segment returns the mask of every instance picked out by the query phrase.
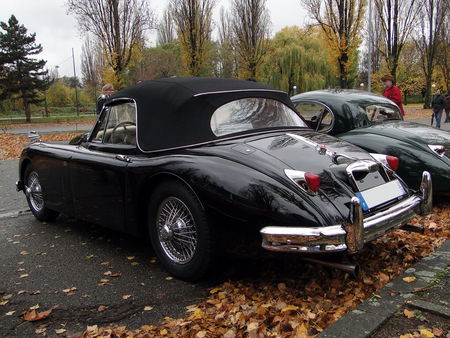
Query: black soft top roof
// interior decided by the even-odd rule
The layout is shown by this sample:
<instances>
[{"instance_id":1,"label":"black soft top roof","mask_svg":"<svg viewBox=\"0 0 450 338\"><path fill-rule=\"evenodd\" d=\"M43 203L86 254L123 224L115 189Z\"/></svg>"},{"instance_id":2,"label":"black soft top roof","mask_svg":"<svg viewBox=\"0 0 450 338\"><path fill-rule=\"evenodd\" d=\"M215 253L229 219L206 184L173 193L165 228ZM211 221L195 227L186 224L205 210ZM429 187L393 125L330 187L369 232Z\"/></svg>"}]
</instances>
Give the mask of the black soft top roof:
<instances>
[{"instance_id":1,"label":"black soft top roof","mask_svg":"<svg viewBox=\"0 0 450 338\"><path fill-rule=\"evenodd\" d=\"M163 79L144 81L113 94L105 104L111 104L118 100L127 99L134 100L137 106L137 140L139 148L145 152L165 150L210 142L219 138L213 134L210 125L210 120L213 113L217 108L227 102L246 97L259 97L270 98L280 101L293 108L292 103L286 93L272 89L265 85L256 82L231 79L207 78L166 78Z\"/></svg>"}]
</instances>

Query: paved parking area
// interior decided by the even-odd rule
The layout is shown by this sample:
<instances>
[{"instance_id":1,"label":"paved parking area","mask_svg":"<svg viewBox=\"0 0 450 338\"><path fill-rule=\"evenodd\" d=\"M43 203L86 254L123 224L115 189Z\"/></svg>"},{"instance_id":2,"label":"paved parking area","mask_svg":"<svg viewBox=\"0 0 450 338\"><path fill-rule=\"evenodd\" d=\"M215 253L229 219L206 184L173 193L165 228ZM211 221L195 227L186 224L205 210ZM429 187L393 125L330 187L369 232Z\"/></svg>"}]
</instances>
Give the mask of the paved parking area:
<instances>
[{"instance_id":1,"label":"paved parking area","mask_svg":"<svg viewBox=\"0 0 450 338\"><path fill-rule=\"evenodd\" d=\"M197 302L208 294L208 283L187 283L170 277L160 268L147 242L124 236L90 224L62 217L55 222L46 224L37 221L31 214L0 219L0 299L6 299L7 303L0 307L0 336L32 336L42 323L46 326L46 331L51 335L55 335L55 330L64 328L67 334L81 333L90 324L105 325L112 322L132 328L156 322L166 316L177 316L183 313L186 306ZM47 319L33 323L24 321L21 315L37 304L40 308L36 311L54 309Z\"/></svg>"}]
</instances>

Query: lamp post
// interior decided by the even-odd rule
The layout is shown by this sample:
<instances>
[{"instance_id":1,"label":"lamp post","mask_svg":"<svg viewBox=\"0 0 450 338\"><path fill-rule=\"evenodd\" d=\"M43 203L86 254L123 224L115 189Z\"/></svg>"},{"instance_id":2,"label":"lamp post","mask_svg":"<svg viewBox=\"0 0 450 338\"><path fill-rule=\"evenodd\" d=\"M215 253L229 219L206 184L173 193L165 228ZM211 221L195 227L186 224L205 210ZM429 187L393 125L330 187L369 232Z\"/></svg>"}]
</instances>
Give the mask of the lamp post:
<instances>
[{"instance_id":1,"label":"lamp post","mask_svg":"<svg viewBox=\"0 0 450 338\"><path fill-rule=\"evenodd\" d=\"M369 14L368 12L369 18L369 35L369 42L368 55L369 53L368 62L368 80L367 89L370 93L371 91L372 65L372 53L373 37L372 16L372 0L369 0Z\"/></svg>"},{"instance_id":2,"label":"lamp post","mask_svg":"<svg viewBox=\"0 0 450 338\"><path fill-rule=\"evenodd\" d=\"M293 86L294 94L295 96L296 94L297 86L295 85Z\"/></svg>"}]
</instances>

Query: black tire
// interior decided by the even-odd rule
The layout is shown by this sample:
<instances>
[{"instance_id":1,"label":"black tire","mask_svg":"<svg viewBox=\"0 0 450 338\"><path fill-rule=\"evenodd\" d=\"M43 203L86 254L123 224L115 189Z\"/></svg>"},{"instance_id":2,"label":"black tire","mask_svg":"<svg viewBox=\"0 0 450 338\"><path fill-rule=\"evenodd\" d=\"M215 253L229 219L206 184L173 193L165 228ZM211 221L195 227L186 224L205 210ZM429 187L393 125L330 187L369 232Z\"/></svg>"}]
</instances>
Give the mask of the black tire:
<instances>
[{"instance_id":1,"label":"black tire","mask_svg":"<svg viewBox=\"0 0 450 338\"><path fill-rule=\"evenodd\" d=\"M39 180L39 176L37 172L31 164L26 168L24 175L24 192L26 196L29 207L35 218L41 221L52 221L56 219L59 213L46 207L42 192L42 188L43 189ZM33 193L31 192L34 186L37 189L36 183L37 181L38 189ZM32 184L32 180L36 180L34 184ZM40 191L40 198L39 200L38 195ZM32 185L33 187L29 187Z\"/></svg>"},{"instance_id":2,"label":"black tire","mask_svg":"<svg viewBox=\"0 0 450 338\"><path fill-rule=\"evenodd\" d=\"M148 229L153 248L159 260L165 269L175 277L187 281L195 281L201 279L209 269L213 260L213 246L210 226L208 222L206 214L196 196L182 182L168 181L157 187L152 195L148 210ZM167 210L171 210L170 215L174 215L173 210L177 210L176 206L185 212L182 214L176 212L174 217L171 222L167 222ZM178 243L179 237L183 241ZM175 209L164 209L172 207ZM187 213L184 207L190 212ZM183 250L186 246L189 249ZM162 226L167 223L167 227Z\"/></svg>"}]
</instances>

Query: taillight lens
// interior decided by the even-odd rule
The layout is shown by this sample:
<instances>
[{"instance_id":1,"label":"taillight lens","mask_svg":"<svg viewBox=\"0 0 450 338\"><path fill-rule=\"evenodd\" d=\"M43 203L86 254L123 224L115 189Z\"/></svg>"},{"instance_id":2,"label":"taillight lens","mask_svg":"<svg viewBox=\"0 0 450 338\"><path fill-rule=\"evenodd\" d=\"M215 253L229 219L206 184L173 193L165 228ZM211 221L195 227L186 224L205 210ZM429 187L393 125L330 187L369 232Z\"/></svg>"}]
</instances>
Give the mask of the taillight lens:
<instances>
[{"instance_id":1,"label":"taillight lens","mask_svg":"<svg viewBox=\"0 0 450 338\"><path fill-rule=\"evenodd\" d=\"M393 156L386 155L386 160L389 166L392 170L397 171L399 167L399 159L397 157Z\"/></svg>"},{"instance_id":2,"label":"taillight lens","mask_svg":"<svg viewBox=\"0 0 450 338\"><path fill-rule=\"evenodd\" d=\"M304 190L311 195L316 195L320 188L320 176L309 172L305 172L301 171L286 169L285 173L290 179Z\"/></svg>"},{"instance_id":3,"label":"taillight lens","mask_svg":"<svg viewBox=\"0 0 450 338\"><path fill-rule=\"evenodd\" d=\"M306 172L304 176L309 189L310 190L313 192L317 193L319 191L320 185L320 176L317 175L312 173Z\"/></svg>"}]
</instances>

